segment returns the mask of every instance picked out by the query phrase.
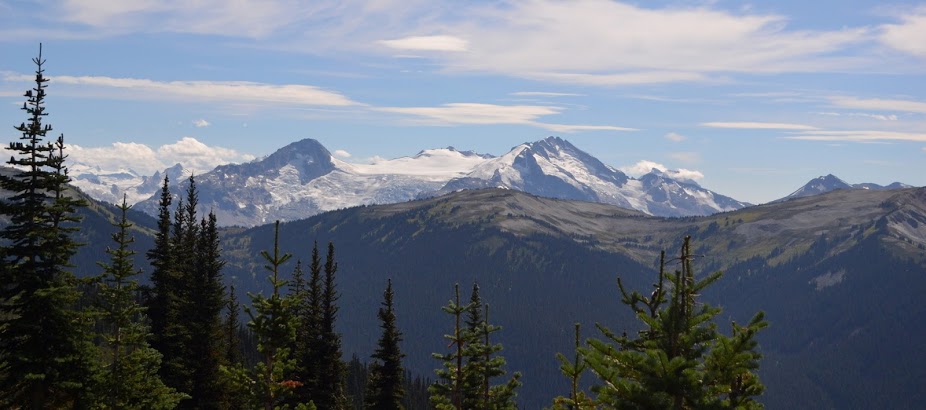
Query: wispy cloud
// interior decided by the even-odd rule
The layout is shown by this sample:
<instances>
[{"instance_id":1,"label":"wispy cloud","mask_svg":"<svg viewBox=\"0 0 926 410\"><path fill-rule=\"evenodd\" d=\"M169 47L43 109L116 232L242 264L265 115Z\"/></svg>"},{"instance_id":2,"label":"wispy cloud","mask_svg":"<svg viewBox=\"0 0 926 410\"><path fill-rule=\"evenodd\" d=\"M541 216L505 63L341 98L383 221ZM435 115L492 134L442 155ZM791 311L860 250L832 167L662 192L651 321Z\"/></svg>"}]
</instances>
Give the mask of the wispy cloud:
<instances>
[{"instance_id":1,"label":"wispy cloud","mask_svg":"<svg viewBox=\"0 0 926 410\"><path fill-rule=\"evenodd\" d=\"M685 141L688 138L683 135L673 132L668 132L664 137L670 141L679 142Z\"/></svg>"},{"instance_id":2,"label":"wispy cloud","mask_svg":"<svg viewBox=\"0 0 926 410\"><path fill-rule=\"evenodd\" d=\"M834 106L838 107L880 111L895 111L926 114L926 102L910 100L869 98L863 98L844 96L834 96L828 98L830 103Z\"/></svg>"},{"instance_id":3,"label":"wispy cloud","mask_svg":"<svg viewBox=\"0 0 926 410\"><path fill-rule=\"evenodd\" d=\"M843 130L837 131L817 130L815 131L808 131L785 137L786 139L801 140L828 141L856 142L861 143L884 142L908 141L917 142L926 142L926 133L919 133L884 131L870 130L848 131Z\"/></svg>"},{"instance_id":4,"label":"wispy cloud","mask_svg":"<svg viewBox=\"0 0 926 410\"><path fill-rule=\"evenodd\" d=\"M520 92L516 92L510 93L510 95L519 96L529 96L552 97L565 97L580 96L584 96L584 94L572 93L550 92L528 91L524 91Z\"/></svg>"},{"instance_id":5,"label":"wispy cloud","mask_svg":"<svg viewBox=\"0 0 926 410\"><path fill-rule=\"evenodd\" d=\"M338 149L333 152L333 155L342 158L350 158L353 156L347 151L342 149Z\"/></svg>"},{"instance_id":6,"label":"wispy cloud","mask_svg":"<svg viewBox=\"0 0 926 410\"><path fill-rule=\"evenodd\" d=\"M814 114L826 116L840 117L844 116L851 117L857 117L870 118L882 121L897 121L899 117L895 114L874 114L868 113L850 112L846 113L836 112L817 112Z\"/></svg>"},{"instance_id":7,"label":"wispy cloud","mask_svg":"<svg viewBox=\"0 0 926 410\"><path fill-rule=\"evenodd\" d=\"M211 125L211 123L204 119L199 119L194 121L193 120L193 125L198 128L200 128L207 127Z\"/></svg>"},{"instance_id":8,"label":"wispy cloud","mask_svg":"<svg viewBox=\"0 0 926 410\"><path fill-rule=\"evenodd\" d=\"M564 110L560 107L528 105L502 105L475 103L451 103L439 106L429 107L388 107L374 108L379 111L410 115L416 117L415 123L419 124L440 126L461 125L516 124L538 127L553 131L566 133L584 131L632 131L636 129L609 125L575 125L546 123L537 121L542 117L559 114Z\"/></svg>"},{"instance_id":9,"label":"wispy cloud","mask_svg":"<svg viewBox=\"0 0 926 410\"><path fill-rule=\"evenodd\" d=\"M134 100L139 99L198 101L205 101L225 103L248 103L253 104L270 103L287 104L301 106L352 106L360 104L339 93L325 90L315 86L295 84L272 84L243 81L162 81L134 78L118 78L103 76L73 76L61 75L50 77L54 83L71 85L82 94L91 97L103 97ZM6 72L3 76L4 81L30 81L32 77L25 75Z\"/></svg>"},{"instance_id":10,"label":"wispy cloud","mask_svg":"<svg viewBox=\"0 0 926 410\"><path fill-rule=\"evenodd\" d=\"M393 49L419 51L449 51L453 52L466 51L467 47L467 41L458 37L443 35L435 36L413 36L396 39L379 41L380 44Z\"/></svg>"},{"instance_id":11,"label":"wispy cloud","mask_svg":"<svg viewBox=\"0 0 926 410\"><path fill-rule=\"evenodd\" d=\"M790 130L814 130L818 128L812 126L800 124L763 122L706 122L699 124L704 127L717 128L746 129L767 129Z\"/></svg>"}]
</instances>

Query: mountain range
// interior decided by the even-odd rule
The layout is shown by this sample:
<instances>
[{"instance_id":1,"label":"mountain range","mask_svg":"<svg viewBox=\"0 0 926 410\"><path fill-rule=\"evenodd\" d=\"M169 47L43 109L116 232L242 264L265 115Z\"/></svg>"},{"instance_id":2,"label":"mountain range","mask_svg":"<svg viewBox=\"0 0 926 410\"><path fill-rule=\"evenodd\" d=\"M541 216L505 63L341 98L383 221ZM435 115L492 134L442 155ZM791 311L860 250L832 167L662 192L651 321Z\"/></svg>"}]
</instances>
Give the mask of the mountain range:
<instances>
[{"instance_id":1,"label":"mountain range","mask_svg":"<svg viewBox=\"0 0 926 410\"><path fill-rule=\"evenodd\" d=\"M338 159L316 140L306 139L289 144L266 157L248 163L223 165L195 177L200 196L200 212L215 212L222 226L255 226L278 220L298 220L327 211L363 205L396 203L442 195L466 189L497 188L512 189L544 197L610 204L655 216L672 217L700 216L736 210L751 205L703 188L691 179L681 178L677 172L654 169L636 179L604 163L560 137L550 137L539 141L521 144L499 157L458 150L452 147L424 150L413 156L362 164L349 163ZM183 191L189 173L181 163L150 176L142 176L130 169L108 171L92 165L77 163L71 167L75 185L94 198L111 203L121 201L123 193L140 210L151 215L156 213L158 192L165 174L172 182L172 192L176 195ZM909 186L898 182L885 186L868 183L851 185L832 175L815 179L780 201L828 192L837 189L901 189Z\"/></svg>"},{"instance_id":2,"label":"mountain range","mask_svg":"<svg viewBox=\"0 0 926 410\"><path fill-rule=\"evenodd\" d=\"M202 210L215 212L223 225L253 226L277 220L297 220L326 211L361 205L395 203L445 194L463 189L486 188L508 188L547 197L607 203L657 216L682 216L703 215L739 209L749 204L707 190L692 180L679 178L670 173L655 169L636 179L604 163L561 138L550 137L539 141L521 144L499 157L450 148L424 150L414 156L378 161L372 164L355 164L339 160L317 141L306 139L289 144L264 158L247 163L223 165L196 177ZM182 192L184 168L179 164L161 173L144 177L130 170L107 171L79 163L72 167L74 184L95 198L111 202L121 200L121 192L127 192L130 202L138 202L137 209L154 215L159 182L165 173L173 183L173 193Z\"/></svg>"},{"instance_id":3,"label":"mountain range","mask_svg":"<svg viewBox=\"0 0 926 410\"><path fill-rule=\"evenodd\" d=\"M339 266L339 332L343 334L344 353L365 356L371 352L379 334L375 314L386 278L393 280L406 364L415 374L428 375L439 364L429 355L447 348L443 336L453 325L440 309L451 296L453 284L480 284L485 301L492 304L493 322L504 327L498 336L511 370L524 371L521 407L538 408L549 405L551 396L567 392L569 383L559 375L554 353L570 351L573 323L582 322L583 338L600 337L593 324L600 323L616 331L634 332L639 324L621 303L614 279L620 275L628 287L644 290L651 286L661 249L673 255L686 234L693 237L698 274L724 269L726 276L704 294L705 300L724 309L719 325L747 320L755 311L764 310L772 326L759 336L763 359L760 374L768 390L761 400L770 408L915 408L926 399L920 383L926 378L926 354L919 348L926 336L921 296L926 290L926 189L844 189L702 217L663 218L603 203L543 198L510 189L470 189L415 201L337 210L280 225L281 250L306 260L313 242L334 242ZM258 253L274 243L271 224L245 229L228 227L221 232L226 282L234 285L245 302L248 292L267 292ZM105 260L114 207L91 199L80 225L79 241L86 243L72 261L79 276L98 275L97 261ZM148 268L143 255L151 245L153 218L133 211L137 267Z\"/></svg>"}]
</instances>

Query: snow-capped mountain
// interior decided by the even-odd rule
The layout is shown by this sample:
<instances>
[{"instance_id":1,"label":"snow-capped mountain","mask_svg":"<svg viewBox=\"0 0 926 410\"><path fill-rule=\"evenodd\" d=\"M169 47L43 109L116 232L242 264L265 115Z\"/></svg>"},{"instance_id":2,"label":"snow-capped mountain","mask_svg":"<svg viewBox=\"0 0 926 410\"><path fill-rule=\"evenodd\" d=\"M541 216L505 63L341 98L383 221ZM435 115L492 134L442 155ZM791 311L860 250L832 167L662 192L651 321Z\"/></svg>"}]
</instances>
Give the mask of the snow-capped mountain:
<instances>
[{"instance_id":1,"label":"snow-capped mountain","mask_svg":"<svg viewBox=\"0 0 926 410\"><path fill-rule=\"evenodd\" d=\"M327 149L315 140L307 139L287 145L266 158L247 163L223 165L195 178L199 195L199 203L203 212L215 211L220 224L251 226L271 222L276 219L287 220L301 219L324 211L366 204L393 203L407 201L438 190L451 179L463 175L490 157L452 148L425 150L414 156L380 161L370 164L352 164L334 158ZM157 196L138 203L137 208L152 215L156 213ZM174 188L174 194L181 193L182 189Z\"/></svg>"},{"instance_id":2,"label":"snow-capped mountain","mask_svg":"<svg viewBox=\"0 0 926 410\"><path fill-rule=\"evenodd\" d=\"M898 182L895 182L885 186L873 183L868 183L850 184L831 174L827 175L818 177L811 180L800 188L787 196L772 202L778 202L785 201L796 198L818 195L835 190L846 189L884 190L910 188L913 186Z\"/></svg>"},{"instance_id":3,"label":"snow-capped mountain","mask_svg":"<svg viewBox=\"0 0 926 410\"><path fill-rule=\"evenodd\" d=\"M121 203L124 193L128 203L133 204L148 198L160 189L165 172L171 180L176 182L184 173L183 167L179 163L161 172L157 170L152 176L144 176L131 169L103 170L99 166L77 162L69 164L69 173L72 178L72 185L76 186L95 199L112 203Z\"/></svg>"},{"instance_id":4,"label":"snow-capped mountain","mask_svg":"<svg viewBox=\"0 0 926 410\"><path fill-rule=\"evenodd\" d=\"M196 177L201 212L215 211L220 224L251 226L281 220L301 219L325 211L366 204L394 203L438 195L463 189L498 187L519 190L540 196L608 203L660 216L702 215L738 209L749 205L704 189L692 181L674 179L668 174L656 170L637 179L605 164L561 138L551 137L537 142L521 144L500 157L459 150L452 147L422 151L414 156L378 161L371 164L354 164L339 160L317 141L307 139L290 144L265 158L242 164L223 165ZM156 214L158 184L154 184L151 197L137 204L137 209ZM179 196L183 189L176 186L172 191ZM183 183L182 179L170 178L177 183Z\"/></svg>"},{"instance_id":5,"label":"snow-capped mountain","mask_svg":"<svg viewBox=\"0 0 926 410\"><path fill-rule=\"evenodd\" d=\"M540 196L606 203L641 211L648 214L662 216L680 216L703 215L743 208L748 204L715 193L701 187L693 181L673 179L667 174L655 169L638 179L632 178L620 171L604 164L594 157L577 148L567 141L557 137L550 137L540 141L519 145L503 156L486 161L464 177L451 180L439 193L445 193L463 189L499 187L519 190Z\"/></svg>"}]
</instances>

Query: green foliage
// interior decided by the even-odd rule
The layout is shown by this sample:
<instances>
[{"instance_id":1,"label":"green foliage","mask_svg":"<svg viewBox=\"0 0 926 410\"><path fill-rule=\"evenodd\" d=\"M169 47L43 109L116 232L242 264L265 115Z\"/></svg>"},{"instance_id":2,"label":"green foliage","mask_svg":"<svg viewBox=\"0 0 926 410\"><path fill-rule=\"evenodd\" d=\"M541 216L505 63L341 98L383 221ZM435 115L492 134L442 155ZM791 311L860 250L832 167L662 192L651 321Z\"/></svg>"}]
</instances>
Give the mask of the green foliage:
<instances>
[{"instance_id":1,"label":"green foliage","mask_svg":"<svg viewBox=\"0 0 926 410\"><path fill-rule=\"evenodd\" d=\"M489 323L489 305L482 305L478 286L474 284L470 303L462 306L459 301L459 286L455 285L455 299L442 309L455 317L454 335L444 335L451 342L449 347L456 346L455 350L445 354L432 354L436 358L443 361L443 368L435 370L439 380L430 387L432 403L439 409L513 409L517 407L515 402L516 390L521 384L520 373L516 372L506 382L492 386L491 379L507 374L504 369L506 360L498 354L503 348L501 344L493 344L490 338L491 334L502 329ZM466 327L461 327L461 317L467 313Z\"/></svg>"},{"instance_id":2,"label":"green foliage","mask_svg":"<svg viewBox=\"0 0 926 410\"><path fill-rule=\"evenodd\" d=\"M596 404L579 386L582 373L586 370L588 366L583 357L581 352L580 329L580 323L575 323L574 358L571 360L561 353L557 353L556 357L561 363L560 367L561 373L569 379L571 388L569 397L558 396L554 400L553 410L571 410L596 409Z\"/></svg>"},{"instance_id":3,"label":"green foliage","mask_svg":"<svg viewBox=\"0 0 926 410\"><path fill-rule=\"evenodd\" d=\"M697 298L706 287L719 279L721 271L696 280L691 267L690 237L686 237L678 261L682 268L669 276L665 274L665 252L661 257L659 274L650 297L636 292L628 293L619 279L623 303L631 308L645 326L636 337L619 336L599 325L607 341L592 339L588 340L589 348L579 349L593 372L603 384L593 387L598 403L605 408L762 408L755 399L764 389L755 373L761 356L756 350L755 333L767 326L760 311L746 327L733 324L733 337L719 335L713 320L721 309L698 302Z\"/></svg>"},{"instance_id":4,"label":"green foliage","mask_svg":"<svg viewBox=\"0 0 926 410\"><path fill-rule=\"evenodd\" d=\"M75 305L79 296L74 275L66 269L79 244L70 237L77 229L76 209L86 204L65 194L69 180L65 162L63 135L52 143L43 141L52 127L41 123L46 114L44 104L46 85L40 46L39 56L32 61L36 64L35 86L24 94L27 99L22 108L29 116L29 120L14 128L23 134L18 142L11 142L8 149L14 153L7 163L17 169L12 176L0 175L0 187L13 195L0 202L0 212L11 221L0 233L5 245L0 250L0 379L0 405L15 408L87 407L93 367L93 347L89 340L88 319Z\"/></svg>"},{"instance_id":5,"label":"green foliage","mask_svg":"<svg viewBox=\"0 0 926 410\"><path fill-rule=\"evenodd\" d=\"M132 225L125 216L129 208L125 200L119 208L122 212L120 221L113 224L118 230L111 236L117 247L106 250L111 258L109 264L99 263L104 270L99 291L99 307L104 326L102 353L107 362L100 370L96 407L110 409L173 409L185 396L166 386L157 374L161 361L161 354L148 345L149 330L145 322L145 310L137 301L138 284L135 278L141 272L133 266L132 256L136 253L128 247L135 241L127 232Z\"/></svg>"},{"instance_id":6,"label":"green foliage","mask_svg":"<svg viewBox=\"0 0 926 410\"><path fill-rule=\"evenodd\" d=\"M397 326L395 313L393 307L393 299L394 295L391 280L388 280L382 305L378 312L382 333L375 351L371 357L375 360L369 367L369 380L366 387L365 403L367 409L384 410L396 410L403 409L402 400L405 394L404 385L404 370L402 366L402 359L405 355L401 352L399 344L402 340L402 335Z\"/></svg>"}]
</instances>

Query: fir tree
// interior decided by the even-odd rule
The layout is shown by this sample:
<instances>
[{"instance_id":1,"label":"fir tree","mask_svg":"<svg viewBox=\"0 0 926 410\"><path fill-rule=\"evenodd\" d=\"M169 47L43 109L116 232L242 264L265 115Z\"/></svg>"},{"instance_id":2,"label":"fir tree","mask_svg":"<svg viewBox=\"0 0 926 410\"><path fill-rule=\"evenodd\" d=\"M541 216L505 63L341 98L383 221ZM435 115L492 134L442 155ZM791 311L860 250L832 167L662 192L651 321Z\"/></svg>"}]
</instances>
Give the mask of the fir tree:
<instances>
[{"instance_id":1,"label":"fir tree","mask_svg":"<svg viewBox=\"0 0 926 410\"><path fill-rule=\"evenodd\" d=\"M35 86L24 94L27 99L22 108L29 116L28 122L15 127L22 135L18 142L11 142L8 149L15 153L7 163L18 169L11 175L0 175L0 187L13 194L0 202L0 213L9 217L10 222L0 233L5 243L0 250L0 357L0 404L15 408L85 407L89 405L87 395L93 364L93 351L84 315L74 307L79 296L74 275L66 270L78 246L70 237L77 228L76 208L85 204L64 194L69 180L65 162L63 135L53 143L43 141L52 128L41 123L46 115L44 104L46 86L40 45L39 56L32 61L36 64Z\"/></svg>"},{"instance_id":2,"label":"fir tree","mask_svg":"<svg viewBox=\"0 0 926 410\"><path fill-rule=\"evenodd\" d=\"M334 245L329 242L326 260L324 267L324 287L322 292L319 331L316 339L319 345L315 352L316 360L315 364L319 369L317 385L317 394L311 397L313 402L322 409L346 409L348 405L345 390L345 383L346 367L342 359L340 334L335 332L335 324L338 308L336 303L339 297L336 288L335 278L338 266L334 258Z\"/></svg>"},{"instance_id":3,"label":"fir tree","mask_svg":"<svg viewBox=\"0 0 926 410\"><path fill-rule=\"evenodd\" d=\"M580 387L580 381L582 373L586 370L588 366L581 353L580 328L580 324L576 322L575 327L574 352L574 358L571 360L561 353L557 353L556 357L561 363L560 368L561 372L570 380L570 393L569 397L564 397L560 396L554 399L554 403L553 410L571 410L596 409L595 402L584 393Z\"/></svg>"},{"instance_id":4,"label":"fir tree","mask_svg":"<svg viewBox=\"0 0 926 410\"><path fill-rule=\"evenodd\" d=\"M628 293L618 279L623 302L633 310L645 326L636 337L619 336L599 325L608 342L590 338L588 347L580 350L592 371L604 383L593 388L599 404L611 408L762 408L755 399L764 389L756 374L761 356L756 350L755 334L767 325L760 311L745 327L734 323L732 338L719 334L713 321L720 309L696 301L704 289L722 276L720 271L697 280L691 266L690 237L686 237L678 261L682 268L669 276L665 274L665 252L660 259L660 268L653 292L647 297L635 291Z\"/></svg>"},{"instance_id":5,"label":"fir tree","mask_svg":"<svg viewBox=\"0 0 926 410\"><path fill-rule=\"evenodd\" d=\"M188 362L192 370L192 405L197 408L215 408L216 403L220 402L225 392L220 380L219 367L225 358L222 349L222 328L221 313L226 304L221 272L225 263L222 259L215 213L211 213L200 221L200 225L196 231L194 257L191 271L187 273L189 298L185 318L188 324L191 343L188 347L189 357ZM188 206L196 202L188 200ZM187 218L196 216L188 213Z\"/></svg>"},{"instance_id":6,"label":"fir tree","mask_svg":"<svg viewBox=\"0 0 926 410\"><path fill-rule=\"evenodd\" d=\"M267 263L264 267L272 273L268 278L273 290L269 298L259 294L251 294L252 306L244 308L251 319L248 325L258 339L258 348L264 360L255 367L252 379L256 384L254 404L267 410L273 409L281 405L296 383L287 379L295 365L294 361L289 357L289 348L296 333L295 321L291 311L291 299L281 294L280 290L287 282L279 278L279 267L293 256L287 253L279 254L279 220L275 226L274 246L272 254L262 250L261 255Z\"/></svg>"},{"instance_id":7,"label":"fir tree","mask_svg":"<svg viewBox=\"0 0 926 410\"><path fill-rule=\"evenodd\" d=\"M493 385L492 379L506 374L504 357L498 354L503 348L501 344L492 344L491 334L502 329L489 323L489 304L483 305L478 286L474 284L473 293L469 304L460 306L458 285L455 290L457 300L442 309L455 317L455 335L445 335L451 342L451 346L456 345L456 351L443 355L434 353L435 357L444 361L444 368L436 370L439 380L431 387L432 401L438 409L513 409L517 407L515 402L516 390L521 384L520 373L516 372L504 383ZM464 313L467 315L465 326L461 328L460 321Z\"/></svg>"},{"instance_id":8,"label":"fir tree","mask_svg":"<svg viewBox=\"0 0 926 410\"><path fill-rule=\"evenodd\" d=\"M172 197L169 188L169 178L165 175L161 191L158 208L158 229L155 233L154 246L145 254L152 268L151 278L153 294L149 301L148 314L151 322L152 340L152 346L159 351L164 352L169 348L166 338L166 329L168 325L168 306L175 306L177 297L177 285L171 262L171 213L170 208Z\"/></svg>"},{"instance_id":9,"label":"fir tree","mask_svg":"<svg viewBox=\"0 0 926 410\"><path fill-rule=\"evenodd\" d=\"M449 353L445 354L436 353L432 354L433 357L443 362L443 368L435 370L438 378L429 388L432 404L439 410L463 410L463 346L468 341L461 324L463 314L469 309L469 305L460 305L459 283L454 285L455 298L448 302L447 306L442 307L443 311L453 316L454 320L453 334L445 335L445 339L449 340L448 348L452 349Z\"/></svg>"},{"instance_id":10,"label":"fir tree","mask_svg":"<svg viewBox=\"0 0 926 410\"><path fill-rule=\"evenodd\" d=\"M402 402L405 393L404 388L404 373L402 365L402 359L405 355L400 351L399 344L402 340L402 335L397 326L393 303L394 294L392 288L391 280L388 280L382 305L378 312L382 334L379 340L377 348L371 357L375 360L369 367L369 379L366 390L365 401L367 409L382 410L394 410L403 409Z\"/></svg>"},{"instance_id":11,"label":"fir tree","mask_svg":"<svg viewBox=\"0 0 926 410\"><path fill-rule=\"evenodd\" d=\"M242 362L241 348L239 338L239 330L240 326L239 313L241 308L237 298L236 291L234 285L230 285L228 293L227 310L227 314L224 327L225 333L225 363L229 365L235 365Z\"/></svg>"},{"instance_id":12,"label":"fir tree","mask_svg":"<svg viewBox=\"0 0 926 410\"><path fill-rule=\"evenodd\" d=\"M111 259L109 264L99 263L104 270L99 294L101 311L106 330L103 336L104 350L107 363L101 371L98 393L101 408L118 409L173 409L184 396L163 384L157 373L161 363L161 354L148 345L149 330L145 322L145 310L136 300L138 284L134 277L142 272L134 268L132 258L135 252L128 248L135 239L129 236L128 230L133 225L128 222L126 215L129 207L124 199L120 207L121 217L118 223L113 224L118 230L111 236L117 247L106 250Z\"/></svg>"},{"instance_id":13,"label":"fir tree","mask_svg":"<svg viewBox=\"0 0 926 410\"><path fill-rule=\"evenodd\" d=\"M319 384L323 347L325 342L322 338L321 329L322 283L321 275L322 271L322 265L318 250L317 241L313 246L309 267L309 279L307 283L304 281L301 265L297 264L297 268L294 274L294 282L291 288L291 294L294 299L294 311L296 315L297 335L294 345L293 357L296 362L294 378L303 384L295 389L296 396L300 402L318 401L322 395Z\"/></svg>"}]
</instances>

